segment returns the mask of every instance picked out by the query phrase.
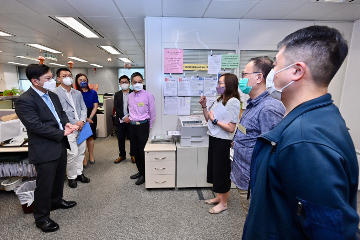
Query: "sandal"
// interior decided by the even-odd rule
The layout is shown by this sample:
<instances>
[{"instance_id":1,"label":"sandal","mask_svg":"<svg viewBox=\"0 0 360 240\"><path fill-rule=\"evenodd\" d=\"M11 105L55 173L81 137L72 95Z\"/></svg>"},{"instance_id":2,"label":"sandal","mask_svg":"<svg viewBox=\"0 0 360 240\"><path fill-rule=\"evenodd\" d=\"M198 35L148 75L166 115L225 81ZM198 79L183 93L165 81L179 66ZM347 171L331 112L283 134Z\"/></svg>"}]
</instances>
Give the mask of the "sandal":
<instances>
[{"instance_id":1,"label":"sandal","mask_svg":"<svg viewBox=\"0 0 360 240\"><path fill-rule=\"evenodd\" d=\"M220 203L218 202L212 202L211 199L207 199L209 200L205 200L205 203L210 205L214 205Z\"/></svg>"},{"instance_id":2,"label":"sandal","mask_svg":"<svg viewBox=\"0 0 360 240\"><path fill-rule=\"evenodd\" d=\"M214 210L214 208L210 208L209 211L209 213L214 214L218 214L228 209L227 208L226 206L225 208L219 211Z\"/></svg>"},{"instance_id":3,"label":"sandal","mask_svg":"<svg viewBox=\"0 0 360 240\"><path fill-rule=\"evenodd\" d=\"M93 164L95 163L95 158L94 161L89 160L90 163Z\"/></svg>"}]
</instances>

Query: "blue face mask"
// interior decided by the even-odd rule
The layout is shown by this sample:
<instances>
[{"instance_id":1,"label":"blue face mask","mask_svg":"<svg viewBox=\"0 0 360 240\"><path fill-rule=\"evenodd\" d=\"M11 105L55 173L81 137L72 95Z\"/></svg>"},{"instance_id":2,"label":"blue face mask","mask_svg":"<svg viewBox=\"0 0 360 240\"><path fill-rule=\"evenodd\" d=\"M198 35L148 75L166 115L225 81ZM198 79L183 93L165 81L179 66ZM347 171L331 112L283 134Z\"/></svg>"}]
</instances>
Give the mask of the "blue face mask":
<instances>
[{"instance_id":1,"label":"blue face mask","mask_svg":"<svg viewBox=\"0 0 360 240\"><path fill-rule=\"evenodd\" d=\"M79 83L81 84L79 84L81 88L86 88L88 85L89 84L85 81L81 82Z\"/></svg>"},{"instance_id":2,"label":"blue face mask","mask_svg":"<svg viewBox=\"0 0 360 240\"><path fill-rule=\"evenodd\" d=\"M251 86L247 86L248 82L248 80L252 78L252 77L250 78L241 78L239 81L239 89L245 94L249 94L252 89L252 87L256 85L258 83L255 83L255 84ZM255 74L253 77L256 76Z\"/></svg>"}]
</instances>

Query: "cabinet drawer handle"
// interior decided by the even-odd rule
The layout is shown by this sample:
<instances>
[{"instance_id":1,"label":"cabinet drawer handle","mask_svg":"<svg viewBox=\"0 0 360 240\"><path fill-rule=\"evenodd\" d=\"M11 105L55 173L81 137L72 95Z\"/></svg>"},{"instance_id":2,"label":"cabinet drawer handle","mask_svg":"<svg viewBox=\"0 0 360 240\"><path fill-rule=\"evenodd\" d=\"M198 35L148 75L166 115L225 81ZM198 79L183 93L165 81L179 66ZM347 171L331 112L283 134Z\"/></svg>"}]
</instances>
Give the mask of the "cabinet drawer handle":
<instances>
[{"instance_id":1,"label":"cabinet drawer handle","mask_svg":"<svg viewBox=\"0 0 360 240\"><path fill-rule=\"evenodd\" d=\"M163 160L167 158L165 157L159 158L155 157L155 159L159 160Z\"/></svg>"},{"instance_id":2,"label":"cabinet drawer handle","mask_svg":"<svg viewBox=\"0 0 360 240\"><path fill-rule=\"evenodd\" d=\"M154 181L157 183L161 184L167 182L165 181L161 181L163 182Z\"/></svg>"},{"instance_id":3,"label":"cabinet drawer handle","mask_svg":"<svg viewBox=\"0 0 360 240\"><path fill-rule=\"evenodd\" d=\"M165 170L165 168L154 168L157 170Z\"/></svg>"}]
</instances>

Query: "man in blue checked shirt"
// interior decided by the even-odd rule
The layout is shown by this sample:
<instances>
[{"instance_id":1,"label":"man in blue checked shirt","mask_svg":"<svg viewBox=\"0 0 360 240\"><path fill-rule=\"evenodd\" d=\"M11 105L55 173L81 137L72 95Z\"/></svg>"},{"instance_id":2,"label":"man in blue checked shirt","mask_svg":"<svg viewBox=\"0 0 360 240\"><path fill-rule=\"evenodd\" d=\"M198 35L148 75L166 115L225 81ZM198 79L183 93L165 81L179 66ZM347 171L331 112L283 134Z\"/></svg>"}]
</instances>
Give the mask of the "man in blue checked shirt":
<instances>
[{"instance_id":1,"label":"man in blue checked shirt","mask_svg":"<svg viewBox=\"0 0 360 240\"><path fill-rule=\"evenodd\" d=\"M251 59L242 72L242 77L239 82L239 87L242 92L246 94L249 94L250 98L247 102L246 110L243 113L234 138L234 156L231 165L232 171L230 177L237 187L239 193L242 206L247 217L249 206L248 191L250 175L250 166L252 153L258 136L268 132L282 119L285 113L285 106L278 100L272 98L266 90L266 78L273 66L273 61L267 57L257 57Z\"/></svg>"}]
</instances>

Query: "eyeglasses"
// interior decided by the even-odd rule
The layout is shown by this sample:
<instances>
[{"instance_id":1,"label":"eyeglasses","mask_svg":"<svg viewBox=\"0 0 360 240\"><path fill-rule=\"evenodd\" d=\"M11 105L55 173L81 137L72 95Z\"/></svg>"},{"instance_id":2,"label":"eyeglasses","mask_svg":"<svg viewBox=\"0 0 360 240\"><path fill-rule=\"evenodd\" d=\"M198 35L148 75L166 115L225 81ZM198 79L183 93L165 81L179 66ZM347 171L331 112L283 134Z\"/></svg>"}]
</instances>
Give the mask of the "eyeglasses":
<instances>
[{"instance_id":1,"label":"eyeglasses","mask_svg":"<svg viewBox=\"0 0 360 240\"><path fill-rule=\"evenodd\" d=\"M242 72L241 75L243 79L246 74L251 74L260 73L262 72L256 72L248 73Z\"/></svg>"}]
</instances>

